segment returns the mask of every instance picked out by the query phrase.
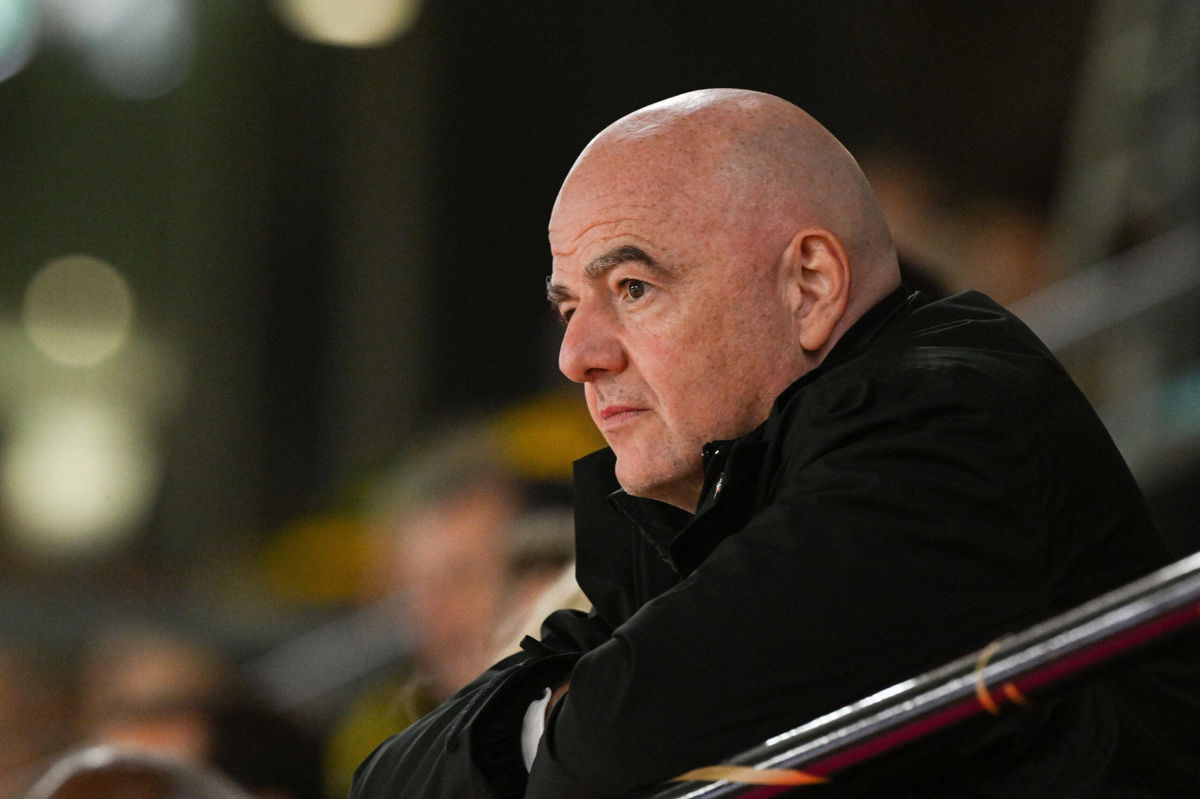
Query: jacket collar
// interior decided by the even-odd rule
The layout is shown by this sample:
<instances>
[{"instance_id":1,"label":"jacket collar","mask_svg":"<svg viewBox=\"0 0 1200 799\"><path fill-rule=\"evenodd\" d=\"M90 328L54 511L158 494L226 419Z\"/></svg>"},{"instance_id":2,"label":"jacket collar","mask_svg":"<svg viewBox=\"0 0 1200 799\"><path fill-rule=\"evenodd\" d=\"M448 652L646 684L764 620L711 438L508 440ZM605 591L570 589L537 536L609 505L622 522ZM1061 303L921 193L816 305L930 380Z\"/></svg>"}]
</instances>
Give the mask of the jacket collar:
<instances>
[{"instance_id":1,"label":"jacket collar","mask_svg":"<svg viewBox=\"0 0 1200 799\"><path fill-rule=\"evenodd\" d=\"M802 376L786 389L776 401L768 419L756 429L738 439L708 442L703 449L705 481L696 515L658 501L631 496L617 486L611 472L616 458L606 449L576 462L576 477L598 470L606 471L607 503L636 527L659 555L684 576L693 571L724 538L743 527L758 506L757 487L765 453L780 424L781 408L807 385L875 340L901 311L923 301L922 297L901 287L893 291L861 317L842 337L819 366Z\"/></svg>"},{"instance_id":2,"label":"jacket collar","mask_svg":"<svg viewBox=\"0 0 1200 799\"><path fill-rule=\"evenodd\" d=\"M831 351L825 362L836 363L878 337L897 313L905 308L911 308L926 301L923 296L900 285L881 300L848 329Z\"/></svg>"},{"instance_id":3,"label":"jacket collar","mask_svg":"<svg viewBox=\"0 0 1200 799\"><path fill-rule=\"evenodd\" d=\"M855 356L860 350L880 336L890 323L902 310L907 311L925 301L924 296L901 287L894 290L869 310L852 325L835 344L827 356L818 366L801 376L782 392L775 402L773 414L796 393L805 386L815 381L831 369Z\"/></svg>"},{"instance_id":4,"label":"jacket collar","mask_svg":"<svg viewBox=\"0 0 1200 799\"><path fill-rule=\"evenodd\" d=\"M782 409L790 402L807 386L818 380L824 375L841 364L855 357L864 347L880 338L898 317L905 316L914 308L929 301L925 296L900 286L887 295L854 323L835 344L821 364L803 375L786 388L775 401L768 419L759 429L769 438L774 437L783 418Z\"/></svg>"}]
</instances>

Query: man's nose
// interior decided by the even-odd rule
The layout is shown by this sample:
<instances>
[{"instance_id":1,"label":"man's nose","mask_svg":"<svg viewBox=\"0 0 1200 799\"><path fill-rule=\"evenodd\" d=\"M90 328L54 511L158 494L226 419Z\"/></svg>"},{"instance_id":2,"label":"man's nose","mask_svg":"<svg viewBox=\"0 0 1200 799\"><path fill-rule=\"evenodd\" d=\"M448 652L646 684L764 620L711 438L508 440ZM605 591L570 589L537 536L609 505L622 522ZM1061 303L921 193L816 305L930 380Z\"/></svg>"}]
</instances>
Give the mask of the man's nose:
<instances>
[{"instance_id":1,"label":"man's nose","mask_svg":"<svg viewBox=\"0 0 1200 799\"><path fill-rule=\"evenodd\" d=\"M575 382L588 382L608 373L621 372L626 366L626 357L612 320L607 318L601 311L586 310L580 307L572 314L561 343L559 357L559 368L564 375Z\"/></svg>"}]
</instances>

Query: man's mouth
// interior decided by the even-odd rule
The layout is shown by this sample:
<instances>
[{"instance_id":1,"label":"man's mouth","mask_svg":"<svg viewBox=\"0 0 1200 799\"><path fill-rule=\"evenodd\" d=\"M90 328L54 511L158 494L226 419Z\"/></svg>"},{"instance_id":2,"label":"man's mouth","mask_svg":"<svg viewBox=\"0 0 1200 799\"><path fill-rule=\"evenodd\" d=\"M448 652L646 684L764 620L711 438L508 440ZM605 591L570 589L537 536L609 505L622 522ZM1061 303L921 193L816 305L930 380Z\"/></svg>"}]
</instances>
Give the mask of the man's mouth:
<instances>
[{"instance_id":1,"label":"man's mouth","mask_svg":"<svg viewBox=\"0 0 1200 799\"><path fill-rule=\"evenodd\" d=\"M613 421L619 421L629 417L642 412L646 409L634 406L628 406L612 405L604 407L600 411L601 419L606 422Z\"/></svg>"}]
</instances>

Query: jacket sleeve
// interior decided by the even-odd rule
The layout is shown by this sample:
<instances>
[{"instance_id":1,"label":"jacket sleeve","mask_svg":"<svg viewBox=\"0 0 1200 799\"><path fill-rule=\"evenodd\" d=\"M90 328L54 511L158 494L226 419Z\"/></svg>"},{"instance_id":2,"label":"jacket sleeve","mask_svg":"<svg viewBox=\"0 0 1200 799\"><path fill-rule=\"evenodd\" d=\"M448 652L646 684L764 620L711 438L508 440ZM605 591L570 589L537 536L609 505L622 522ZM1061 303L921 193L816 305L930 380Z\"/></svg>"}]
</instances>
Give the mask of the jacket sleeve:
<instances>
[{"instance_id":1,"label":"jacket sleeve","mask_svg":"<svg viewBox=\"0 0 1200 799\"><path fill-rule=\"evenodd\" d=\"M551 718L530 776L527 797L620 797L700 766L715 764L770 737L957 657L1048 613L1057 583L1071 567L1072 552L1056 552L1058 562L1048 563L1053 521L1039 517L1046 490L1044 422L990 400L991 384L925 377L909 386L851 386L810 423L798 418L792 425L793 438L777 467L782 478L772 500L737 533L725 537L681 584L650 601L575 665L569 691ZM1129 493L1118 490L1092 508L1098 519L1119 518ZM1088 549L1087 531L1065 530L1077 551ZM1066 438L1055 457L1088 457Z\"/></svg>"},{"instance_id":2,"label":"jacket sleeve","mask_svg":"<svg viewBox=\"0 0 1200 799\"><path fill-rule=\"evenodd\" d=\"M598 618L575 611L557 611L542 626L543 641L528 639L522 643L524 651L500 662L425 717L382 743L356 770L349 799L502 799L524 795L527 777L520 750L520 732L525 709L546 687L558 685L568 674L581 653L608 638L610 630Z\"/></svg>"}]
</instances>

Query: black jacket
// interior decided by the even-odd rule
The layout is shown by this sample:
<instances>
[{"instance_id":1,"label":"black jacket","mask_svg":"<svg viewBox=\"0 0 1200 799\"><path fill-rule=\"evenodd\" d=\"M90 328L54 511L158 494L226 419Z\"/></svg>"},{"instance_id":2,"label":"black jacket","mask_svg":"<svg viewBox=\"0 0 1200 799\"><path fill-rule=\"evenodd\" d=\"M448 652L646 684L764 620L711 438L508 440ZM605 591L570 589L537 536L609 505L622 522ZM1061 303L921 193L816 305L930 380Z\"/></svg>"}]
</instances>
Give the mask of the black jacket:
<instances>
[{"instance_id":1,"label":"black jacket","mask_svg":"<svg viewBox=\"0 0 1200 799\"><path fill-rule=\"evenodd\" d=\"M1132 478L1100 422L1060 365L1025 326L989 299L973 292L937 302L897 291L856 323L824 362L781 394L765 424L747 436L705 447L705 487L696 516L619 491L607 449L576 463L578 580L595 607L590 616L563 611L546 620L542 642L526 641L526 652L503 662L413 728L387 741L360 767L352 797L611 797L645 790L694 767L714 764L771 736L983 646L988 642L1149 572L1169 560ZM878 784L865 777L803 792L814 795L1103 796L1129 780L1150 792L1111 795L1173 795L1169 786L1200 776L1193 761L1169 756L1179 737L1197 731L1195 715L1164 718L1156 672L1091 684L1012 719L961 729L926 747L919 767L876 768ZM552 716L527 783L519 758L518 731L527 702L570 673L571 689ZM1119 679L1133 680L1138 696L1123 689Z\"/></svg>"}]
</instances>

